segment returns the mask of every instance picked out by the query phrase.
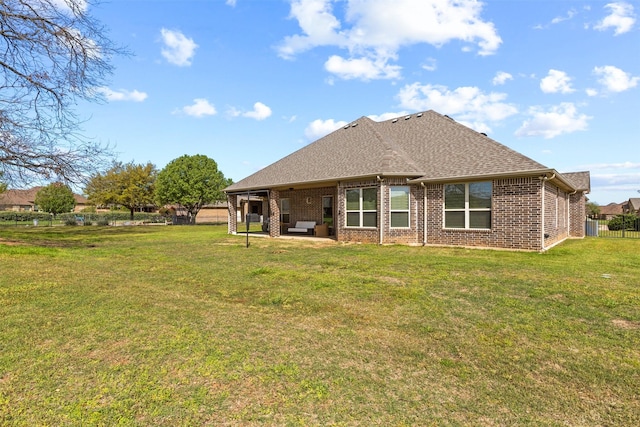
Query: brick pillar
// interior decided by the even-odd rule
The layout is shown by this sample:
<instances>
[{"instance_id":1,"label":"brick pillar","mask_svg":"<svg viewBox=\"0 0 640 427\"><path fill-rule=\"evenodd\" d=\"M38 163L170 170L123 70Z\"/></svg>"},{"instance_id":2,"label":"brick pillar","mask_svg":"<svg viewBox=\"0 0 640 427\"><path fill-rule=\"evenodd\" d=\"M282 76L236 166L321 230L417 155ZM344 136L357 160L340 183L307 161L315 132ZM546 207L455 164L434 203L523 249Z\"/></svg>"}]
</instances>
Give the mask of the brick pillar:
<instances>
[{"instance_id":1,"label":"brick pillar","mask_svg":"<svg viewBox=\"0 0 640 427\"><path fill-rule=\"evenodd\" d=\"M269 210L270 214L269 221L269 235L274 238L280 236L280 194L278 190L270 190L269 197Z\"/></svg>"},{"instance_id":2,"label":"brick pillar","mask_svg":"<svg viewBox=\"0 0 640 427\"><path fill-rule=\"evenodd\" d=\"M227 196L228 210L228 234L237 234L237 196L228 194Z\"/></svg>"}]
</instances>

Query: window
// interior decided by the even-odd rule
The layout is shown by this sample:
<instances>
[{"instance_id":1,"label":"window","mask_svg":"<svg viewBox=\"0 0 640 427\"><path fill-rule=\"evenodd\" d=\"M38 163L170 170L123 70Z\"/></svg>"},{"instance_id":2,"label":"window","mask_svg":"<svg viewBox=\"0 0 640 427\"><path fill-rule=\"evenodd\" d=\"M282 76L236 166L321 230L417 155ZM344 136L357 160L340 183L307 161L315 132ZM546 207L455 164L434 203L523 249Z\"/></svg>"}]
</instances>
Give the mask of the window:
<instances>
[{"instance_id":1,"label":"window","mask_svg":"<svg viewBox=\"0 0 640 427\"><path fill-rule=\"evenodd\" d=\"M280 222L286 224L290 223L290 202L288 198L284 198L280 200Z\"/></svg>"},{"instance_id":2,"label":"window","mask_svg":"<svg viewBox=\"0 0 640 427\"><path fill-rule=\"evenodd\" d=\"M390 187L390 202L391 228L409 228L409 187L405 186Z\"/></svg>"},{"instance_id":3,"label":"window","mask_svg":"<svg viewBox=\"0 0 640 427\"><path fill-rule=\"evenodd\" d=\"M350 189L346 191L346 222L347 227L377 227L377 188L363 188L361 189Z\"/></svg>"},{"instance_id":4,"label":"window","mask_svg":"<svg viewBox=\"0 0 640 427\"><path fill-rule=\"evenodd\" d=\"M492 186L491 182L476 182L478 183L456 184L446 184L444 188L445 204L445 228L480 229L491 229L491 204Z\"/></svg>"}]
</instances>

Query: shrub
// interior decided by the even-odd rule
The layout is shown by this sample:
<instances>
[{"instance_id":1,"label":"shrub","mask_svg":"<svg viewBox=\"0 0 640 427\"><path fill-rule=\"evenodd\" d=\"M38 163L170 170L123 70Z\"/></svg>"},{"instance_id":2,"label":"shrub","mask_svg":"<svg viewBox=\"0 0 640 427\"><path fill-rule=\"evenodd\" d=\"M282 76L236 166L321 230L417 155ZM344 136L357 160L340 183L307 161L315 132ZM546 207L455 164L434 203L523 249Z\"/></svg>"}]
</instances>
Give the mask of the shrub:
<instances>
[{"instance_id":1,"label":"shrub","mask_svg":"<svg viewBox=\"0 0 640 427\"><path fill-rule=\"evenodd\" d=\"M76 226L77 224L77 223L74 216L74 218L69 217L64 220L64 224L68 226Z\"/></svg>"},{"instance_id":2,"label":"shrub","mask_svg":"<svg viewBox=\"0 0 640 427\"><path fill-rule=\"evenodd\" d=\"M622 215L618 215L609 221L608 226L609 230L616 231L621 230L636 231L640 231L640 219L634 214L624 214Z\"/></svg>"}]
</instances>

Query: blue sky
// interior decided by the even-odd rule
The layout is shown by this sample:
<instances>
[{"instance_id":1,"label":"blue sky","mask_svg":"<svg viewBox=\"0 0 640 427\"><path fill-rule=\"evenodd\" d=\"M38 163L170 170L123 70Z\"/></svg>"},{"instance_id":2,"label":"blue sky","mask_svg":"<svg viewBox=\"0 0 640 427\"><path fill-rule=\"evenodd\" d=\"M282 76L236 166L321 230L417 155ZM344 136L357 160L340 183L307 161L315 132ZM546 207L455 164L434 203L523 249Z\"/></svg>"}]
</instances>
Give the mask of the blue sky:
<instances>
[{"instance_id":1,"label":"blue sky","mask_svg":"<svg viewBox=\"0 0 640 427\"><path fill-rule=\"evenodd\" d=\"M214 159L225 176L237 181L347 123L365 115L378 120L429 109L445 114L560 172L590 170L592 182L590 200L603 204L640 196L640 3L636 1L563 1L337 0L112 0L89 9L108 29L113 42L127 47L134 56L114 58L115 71L107 86L99 89L106 99L102 104L79 104L85 135L114 146L122 162L153 163L161 170L169 161L185 154L204 154Z\"/></svg>"}]
</instances>

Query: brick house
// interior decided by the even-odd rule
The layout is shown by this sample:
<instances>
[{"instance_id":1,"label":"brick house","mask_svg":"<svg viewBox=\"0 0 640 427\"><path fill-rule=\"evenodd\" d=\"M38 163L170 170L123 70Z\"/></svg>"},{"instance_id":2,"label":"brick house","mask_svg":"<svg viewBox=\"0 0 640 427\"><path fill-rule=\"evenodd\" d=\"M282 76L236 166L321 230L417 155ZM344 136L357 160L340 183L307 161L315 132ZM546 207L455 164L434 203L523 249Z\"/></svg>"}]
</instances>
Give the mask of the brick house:
<instances>
[{"instance_id":1,"label":"brick house","mask_svg":"<svg viewBox=\"0 0 640 427\"><path fill-rule=\"evenodd\" d=\"M298 221L313 221L318 224L328 223L329 234L338 241L367 242L382 244L448 245L541 251L570 237L580 238L585 236L586 196L590 188L589 172L559 173L433 110L381 122L362 117L225 189L229 208L229 234L240 232L236 210L240 199L262 200L252 208L269 221L268 235L278 238Z\"/></svg>"},{"instance_id":2,"label":"brick house","mask_svg":"<svg viewBox=\"0 0 640 427\"><path fill-rule=\"evenodd\" d=\"M35 204L36 195L43 186L38 186L28 189L10 189L0 194L0 211L38 211L38 208ZM88 202L85 197L74 193L74 197L76 204L73 212L79 212L88 206Z\"/></svg>"}]
</instances>

